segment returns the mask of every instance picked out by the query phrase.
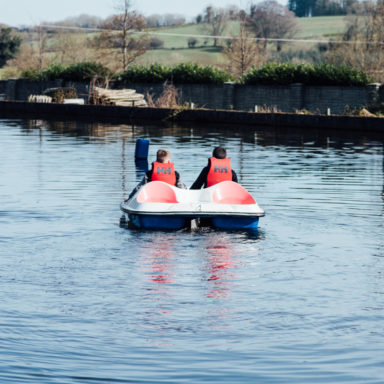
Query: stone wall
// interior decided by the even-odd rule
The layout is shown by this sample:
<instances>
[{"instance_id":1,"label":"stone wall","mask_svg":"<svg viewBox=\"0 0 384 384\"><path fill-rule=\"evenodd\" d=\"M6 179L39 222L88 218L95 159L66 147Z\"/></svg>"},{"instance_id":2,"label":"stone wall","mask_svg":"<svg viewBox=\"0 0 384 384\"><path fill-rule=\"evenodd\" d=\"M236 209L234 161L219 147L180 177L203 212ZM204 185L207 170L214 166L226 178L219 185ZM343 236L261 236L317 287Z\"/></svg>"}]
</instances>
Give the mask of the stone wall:
<instances>
[{"instance_id":1,"label":"stone wall","mask_svg":"<svg viewBox=\"0 0 384 384\"><path fill-rule=\"evenodd\" d=\"M384 101L384 89L378 84L373 84L363 87L321 86L306 86L302 84L293 84L286 86L268 86L262 85L254 86L226 83L219 85L193 84L176 85L181 99L181 104L188 103L194 103L196 107L211 109L218 109L248 111L255 111L255 107L284 112L294 112L298 110L307 110L311 112L325 114L329 108L332 114L342 114L348 109L352 109ZM48 82L35 82L19 79L12 79L7 81L0 81L0 93L6 94L8 100L27 101L29 94L41 94L45 89L54 87L73 86L77 89L79 96L88 101L89 83L82 83L66 82L59 80ZM163 89L163 84L115 84L111 83L111 88L131 88L144 95L151 94L153 98L158 98Z\"/></svg>"}]
</instances>

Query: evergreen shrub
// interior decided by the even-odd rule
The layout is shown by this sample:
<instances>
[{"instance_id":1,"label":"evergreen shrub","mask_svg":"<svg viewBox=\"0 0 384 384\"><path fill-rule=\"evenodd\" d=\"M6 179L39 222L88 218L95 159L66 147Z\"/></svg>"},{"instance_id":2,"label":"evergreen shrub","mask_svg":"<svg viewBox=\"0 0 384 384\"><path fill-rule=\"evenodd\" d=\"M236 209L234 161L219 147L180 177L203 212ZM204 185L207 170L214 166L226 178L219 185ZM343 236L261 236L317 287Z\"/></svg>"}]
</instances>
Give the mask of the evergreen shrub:
<instances>
[{"instance_id":1,"label":"evergreen shrub","mask_svg":"<svg viewBox=\"0 0 384 384\"><path fill-rule=\"evenodd\" d=\"M211 66L203 66L193 63L184 63L174 66L168 66L157 64L153 64L149 66L130 66L124 73L119 76L120 81L128 83L163 83L167 81L180 84L220 84L233 79L231 75L225 72Z\"/></svg>"},{"instance_id":2,"label":"evergreen shrub","mask_svg":"<svg viewBox=\"0 0 384 384\"><path fill-rule=\"evenodd\" d=\"M253 85L261 84L264 85L286 85L294 83L302 83L308 85L323 85L346 86L364 86L373 81L368 74L354 68L343 65L338 66L327 64L314 65L306 64L300 64L282 63L280 64L270 63L258 68L254 67L241 80L242 84Z\"/></svg>"},{"instance_id":3,"label":"evergreen shrub","mask_svg":"<svg viewBox=\"0 0 384 384\"><path fill-rule=\"evenodd\" d=\"M82 81L89 80L96 76L103 78L107 76L111 76L111 72L107 68L100 64L92 62L85 62L81 63L72 64L66 67L60 64L54 64L41 71L34 69L24 70L21 75L22 78L34 81L49 81L59 79L70 81Z\"/></svg>"},{"instance_id":4,"label":"evergreen shrub","mask_svg":"<svg viewBox=\"0 0 384 384\"><path fill-rule=\"evenodd\" d=\"M243 84L250 85L286 85L294 83L302 83L308 85L362 86L366 85L373 81L369 75L362 71L343 65L338 66L328 64L310 65L312 64L269 63L259 67L254 67L238 81ZM171 82L175 84L221 84L234 78L228 73L211 66L201 66L195 63L183 63L175 66L170 66L159 64L153 64L149 66L132 65L117 77L118 81L125 83L160 83ZM94 77L116 79L107 68L100 64L91 62L85 62L70 65L66 67L60 64L52 65L40 72L35 69L30 69L23 72L21 78L37 81L48 81L58 79L69 81L88 81Z\"/></svg>"}]
</instances>

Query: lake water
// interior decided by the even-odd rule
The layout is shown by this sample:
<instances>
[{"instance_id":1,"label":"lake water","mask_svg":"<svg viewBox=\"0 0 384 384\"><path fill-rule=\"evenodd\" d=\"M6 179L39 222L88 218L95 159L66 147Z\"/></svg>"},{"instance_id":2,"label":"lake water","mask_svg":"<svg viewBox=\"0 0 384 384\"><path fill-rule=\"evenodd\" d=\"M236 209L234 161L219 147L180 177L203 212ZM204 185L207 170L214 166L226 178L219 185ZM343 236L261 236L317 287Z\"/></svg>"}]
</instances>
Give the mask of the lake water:
<instances>
[{"instance_id":1,"label":"lake water","mask_svg":"<svg viewBox=\"0 0 384 384\"><path fill-rule=\"evenodd\" d=\"M355 134L207 126L136 126L120 124L40 121L1 119L0 128L0 383L384 383L384 255L383 138ZM135 141L139 137L150 139L150 161L158 148L168 148L184 182L190 186L206 162L214 146L225 145L242 185L250 191L266 213L256 233L204 230L168 232L142 232L119 227L120 203L142 177L142 170L134 164Z\"/></svg>"}]
</instances>

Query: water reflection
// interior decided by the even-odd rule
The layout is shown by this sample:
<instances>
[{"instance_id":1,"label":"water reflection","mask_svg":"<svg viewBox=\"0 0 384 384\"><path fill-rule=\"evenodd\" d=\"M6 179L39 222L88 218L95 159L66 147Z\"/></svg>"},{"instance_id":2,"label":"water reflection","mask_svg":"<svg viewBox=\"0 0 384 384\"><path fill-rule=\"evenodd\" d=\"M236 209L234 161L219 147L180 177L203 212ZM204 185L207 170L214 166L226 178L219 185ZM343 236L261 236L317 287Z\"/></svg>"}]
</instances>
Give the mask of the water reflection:
<instances>
[{"instance_id":1,"label":"water reflection","mask_svg":"<svg viewBox=\"0 0 384 384\"><path fill-rule=\"evenodd\" d=\"M75 137L85 141L107 142L114 138L123 140L122 157L122 167L125 167L125 140L133 140L138 137L150 137L156 144L156 139L171 135L176 144L188 142L192 145L199 146L209 154L212 146L217 144L221 141L230 139L239 141L237 146L229 149L238 156L238 171L241 182L245 179L244 171L247 165L247 155L255 147L249 148L249 144L262 147L275 146L279 150L282 146L291 147L296 153L299 147L305 152L305 156L319 156L325 159L327 155L323 150L335 149L340 150L339 156L349 155L350 148L355 155L368 151L371 145L370 140L375 139L382 143L384 139L384 133L374 132L363 132L353 131L346 134L342 131L338 131L326 129L298 129L279 127L259 127L237 126L235 130L230 126L210 124L179 124L164 122L155 125L151 123L123 124L119 121L113 122L30 120L24 120L21 124L25 132L30 133L39 128L41 138L44 130L60 135ZM148 168L148 164L143 163L136 163L136 178L141 179ZM211 135L211 131L215 132L220 129L220 140L217 140L217 134ZM324 171L330 162L326 162L320 169ZM290 164L282 160L279 165L284 166ZM122 175L123 190L125 191L125 181ZM295 161L296 165L300 166L299 162ZM383 184L383 198L384 196L384 182ZM292 150L288 148L287 154Z\"/></svg>"},{"instance_id":2,"label":"water reflection","mask_svg":"<svg viewBox=\"0 0 384 384\"><path fill-rule=\"evenodd\" d=\"M148 161L147 159L135 159L136 173L136 178L138 179L142 179L149 168Z\"/></svg>"},{"instance_id":3,"label":"water reflection","mask_svg":"<svg viewBox=\"0 0 384 384\"><path fill-rule=\"evenodd\" d=\"M174 254L172 251L173 244L168 239L157 241L156 247L152 248L149 256L151 269L147 273L151 281L160 284L169 284L173 283L173 263Z\"/></svg>"},{"instance_id":4,"label":"water reflection","mask_svg":"<svg viewBox=\"0 0 384 384\"><path fill-rule=\"evenodd\" d=\"M277 127L249 126L237 125L234 129L233 125L185 123L159 122L155 124L151 122L137 122L129 124L124 121L101 121L93 122L88 119L83 121L26 120L20 120L24 132L30 132L37 128L69 136L77 137L84 140L95 138L105 138L113 136L126 137L144 137L161 138L165 136L170 136L179 143L189 142L195 140L199 142L211 137L220 141L215 132L220 131L221 142L228 138L241 139L239 151L242 152L241 145L246 144L253 144L263 146L269 146L273 145L282 146L329 148L342 149L346 146L354 146L357 152L366 150L368 142L373 139L382 142L384 138L384 133L351 131L346 135L343 131L327 129L306 129Z\"/></svg>"},{"instance_id":5,"label":"water reflection","mask_svg":"<svg viewBox=\"0 0 384 384\"><path fill-rule=\"evenodd\" d=\"M174 249L176 240L174 234L170 234L159 232L154 232L147 236L152 237L143 249L142 260L142 271L149 281L156 284L150 288L156 293L160 292L164 293L164 289L158 285L164 285L165 289L169 288L165 286L173 283L174 271L173 273L174 268L173 261L174 263L175 253Z\"/></svg>"},{"instance_id":6,"label":"water reflection","mask_svg":"<svg viewBox=\"0 0 384 384\"><path fill-rule=\"evenodd\" d=\"M213 234L207 238L207 242L206 249L207 267L206 267L208 275L207 281L209 282L207 295L210 299L221 300L226 298L230 295L231 288L236 276L237 266L236 257L230 243L228 236L225 234Z\"/></svg>"}]
</instances>

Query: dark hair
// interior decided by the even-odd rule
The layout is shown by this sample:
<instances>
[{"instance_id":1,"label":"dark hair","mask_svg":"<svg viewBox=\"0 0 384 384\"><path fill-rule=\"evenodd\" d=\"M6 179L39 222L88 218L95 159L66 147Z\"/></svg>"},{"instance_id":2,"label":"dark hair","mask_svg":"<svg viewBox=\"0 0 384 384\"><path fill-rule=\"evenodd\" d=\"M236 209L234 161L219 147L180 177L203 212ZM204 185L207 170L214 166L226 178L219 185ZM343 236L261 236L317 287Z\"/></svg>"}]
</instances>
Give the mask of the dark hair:
<instances>
[{"instance_id":1,"label":"dark hair","mask_svg":"<svg viewBox=\"0 0 384 384\"><path fill-rule=\"evenodd\" d=\"M159 149L157 152L157 162L163 163L166 158L169 157L170 157L170 152L166 150L162 149Z\"/></svg>"},{"instance_id":2,"label":"dark hair","mask_svg":"<svg viewBox=\"0 0 384 384\"><path fill-rule=\"evenodd\" d=\"M217 158L218 159L222 159L226 158L227 155L226 150L224 147L219 146L219 147L214 148L213 153L213 157Z\"/></svg>"}]
</instances>

